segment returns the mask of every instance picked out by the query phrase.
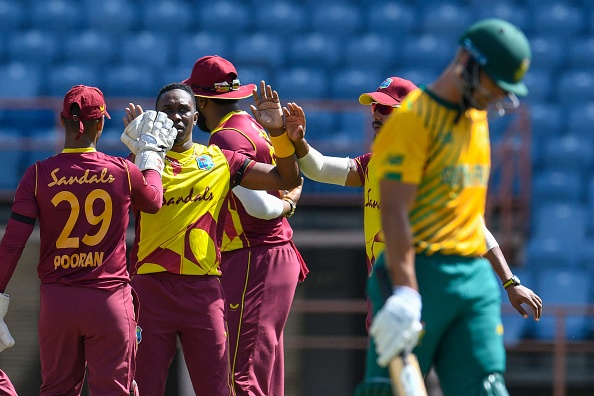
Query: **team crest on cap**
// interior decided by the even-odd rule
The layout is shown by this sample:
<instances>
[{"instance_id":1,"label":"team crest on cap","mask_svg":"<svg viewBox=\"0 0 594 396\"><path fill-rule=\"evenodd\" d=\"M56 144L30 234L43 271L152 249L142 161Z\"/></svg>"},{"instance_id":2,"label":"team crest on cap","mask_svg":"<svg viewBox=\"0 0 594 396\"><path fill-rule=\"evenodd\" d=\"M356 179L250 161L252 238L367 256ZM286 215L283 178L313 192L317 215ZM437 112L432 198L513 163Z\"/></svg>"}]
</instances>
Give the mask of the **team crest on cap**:
<instances>
[{"instance_id":1,"label":"team crest on cap","mask_svg":"<svg viewBox=\"0 0 594 396\"><path fill-rule=\"evenodd\" d=\"M393 80L390 78L388 78L382 82L379 87L379 89L384 89L388 87L392 82Z\"/></svg>"},{"instance_id":2,"label":"team crest on cap","mask_svg":"<svg viewBox=\"0 0 594 396\"><path fill-rule=\"evenodd\" d=\"M529 68L530 64L530 60L526 58L524 59L523 59L518 68L515 72L514 74L514 78L516 82L521 80L522 79Z\"/></svg>"},{"instance_id":3,"label":"team crest on cap","mask_svg":"<svg viewBox=\"0 0 594 396\"><path fill-rule=\"evenodd\" d=\"M197 165L199 169L204 170L210 170L214 168L214 163L211 156L207 155L201 155L196 158Z\"/></svg>"}]
</instances>

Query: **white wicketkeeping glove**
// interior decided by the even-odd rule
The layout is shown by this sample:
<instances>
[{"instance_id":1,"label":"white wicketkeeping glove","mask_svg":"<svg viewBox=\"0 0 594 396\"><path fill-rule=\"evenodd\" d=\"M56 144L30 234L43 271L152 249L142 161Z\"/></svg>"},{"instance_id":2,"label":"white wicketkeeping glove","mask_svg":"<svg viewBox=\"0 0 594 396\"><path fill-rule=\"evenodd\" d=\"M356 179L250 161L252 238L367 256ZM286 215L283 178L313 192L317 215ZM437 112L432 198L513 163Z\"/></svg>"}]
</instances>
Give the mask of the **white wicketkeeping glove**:
<instances>
[{"instance_id":1,"label":"white wicketkeeping glove","mask_svg":"<svg viewBox=\"0 0 594 396\"><path fill-rule=\"evenodd\" d=\"M417 291L408 287L400 286L394 289L393 295L388 298L384 305L374 318L370 329L370 333L374 338L376 349L378 356L377 363L382 367L386 367L392 359L403 351L410 352L415 347L422 329L422 325L420 321L422 304L421 297Z\"/></svg>"},{"instance_id":2,"label":"white wicketkeeping glove","mask_svg":"<svg viewBox=\"0 0 594 396\"><path fill-rule=\"evenodd\" d=\"M11 347L16 343L11 335L5 322L4 323L4 318L7 312L9 304L9 295L2 293L0 293L0 353L7 348Z\"/></svg>"},{"instance_id":3,"label":"white wicketkeeping glove","mask_svg":"<svg viewBox=\"0 0 594 396\"><path fill-rule=\"evenodd\" d=\"M136 117L131 123L127 125L121 137L121 139L135 156L135 163L141 171L148 169L152 169L157 171L161 174L164 167L164 159L165 155L171 148L177 135L177 129L173 127L173 121L169 119L165 113L149 110Z\"/></svg>"}]
</instances>

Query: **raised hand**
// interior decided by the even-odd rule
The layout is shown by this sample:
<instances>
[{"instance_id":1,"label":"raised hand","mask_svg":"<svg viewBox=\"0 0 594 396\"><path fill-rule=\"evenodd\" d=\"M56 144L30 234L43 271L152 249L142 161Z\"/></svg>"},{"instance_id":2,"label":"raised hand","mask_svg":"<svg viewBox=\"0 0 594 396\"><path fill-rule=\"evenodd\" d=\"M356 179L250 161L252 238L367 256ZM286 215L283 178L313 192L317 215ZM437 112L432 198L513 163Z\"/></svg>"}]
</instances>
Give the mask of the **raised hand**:
<instances>
[{"instance_id":1,"label":"raised hand","mask_svg":"<svg viewBox=\"0 0 594 396\"><path fill-rule=\"evenodd\" d=\"M304 139L305 135L306 127L306 123L305 114L302 108L295 103L288 103L286 107L283 108L283 112L285 116L285 128L289 138L294 142L298 142Z\"/></svg>"},{"instance_id":2,"label":"raised hand","mask_svg":"<svg viewBox=\"0 0 594 396\"><path fill-rule=\"evenodd\" d=\"M129 103L127 108L125 108L126 115L123 118L124 125L125 127L129 124L137 117L143 113L143 109L140 105L136 105L132 103Z\"/></svg>"},{"instance_id":3,"label":"raised hand","mask_svg":"<svg viewBox=\"0 0 594 396\"><path fill-rule=\"evenodd\" d=\"M164 165L164 156L172 147L177 134L177 129L173 127L173 121L169 119L165 113L150 110L136 116L131 122L129 122L121 136L121 139L128 147L135 156L135 162L140 170L152 169L162 173ZM127 116L134 116L131 110Z\"/></svg>"},{"instance_id":4,"label":"raised hand","mask_svg":"<svg viewBox=\"0 0 594 396\"><path fill-rule=\"evenodd\" d=\"M272 89L270 85L266 85L264 81L260 81L260 95L257 89L254 89L253 94L255 105L250 105L251 110L256 120L261 125L270 132L282 133L284 129L283 111L281 106L279 97L277 92Z\"/></svg>"}]
</instances>

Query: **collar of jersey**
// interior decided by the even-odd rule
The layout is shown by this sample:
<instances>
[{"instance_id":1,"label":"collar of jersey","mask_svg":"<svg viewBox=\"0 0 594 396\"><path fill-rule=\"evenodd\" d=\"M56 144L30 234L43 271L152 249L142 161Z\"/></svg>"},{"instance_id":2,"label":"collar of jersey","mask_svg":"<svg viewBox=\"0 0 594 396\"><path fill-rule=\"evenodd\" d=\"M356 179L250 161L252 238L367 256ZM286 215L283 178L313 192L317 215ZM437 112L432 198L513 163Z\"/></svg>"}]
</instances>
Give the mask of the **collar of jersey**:
<instances>
[{"instance_id":1,"label":"collar of jersey","mask_svg":"<svg viewBox=\"0 0 594 396\"><path fill-rule=\"evenodd\" d=\"M88 147L84 148L64 148L62 151L62 153L87 153L96 152L96 149L92 147Z\"/></svg>"},{"instance_id":2,"label":"collar of jersey","mask_svg":"<svg viewBox=\"0 0 594 396\"><path fill-rule=\"evenodd\" d=\"M194 155L196 150L196 147L194 143L188 150L181 152L176 152L171 150L167 152L167 157L180 161L188 158Z\"/></svg>"},{"instance_id":3,"label":"collar of jersey","mask_svg":"<svg viewBox=\"0 0 594 396\"><path fill-rule=\"evenodd\" d=\"M234 115L244 113L248 113L243 110L233 110L224 116L219 123L219 125L211 131L211 134L221 129L225 122Z\"/></svg>"}]
</instances>

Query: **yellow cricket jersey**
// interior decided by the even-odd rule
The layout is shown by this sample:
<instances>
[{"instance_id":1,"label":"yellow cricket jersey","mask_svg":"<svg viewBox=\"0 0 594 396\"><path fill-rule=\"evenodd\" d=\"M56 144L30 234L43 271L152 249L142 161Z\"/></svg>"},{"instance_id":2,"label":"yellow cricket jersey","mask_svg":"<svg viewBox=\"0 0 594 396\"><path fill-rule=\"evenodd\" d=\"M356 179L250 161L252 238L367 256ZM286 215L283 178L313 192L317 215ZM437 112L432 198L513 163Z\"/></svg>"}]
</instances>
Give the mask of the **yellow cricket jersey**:
<instances>
[{"instance_id":1,"label":"yellow cricket jersey","mask_svg":"<svg viewBox=\"0 0 594 396\"><path fill-rule=\"evenodd\" d=\"M483 254L486 249L482 220L484 212L490 168L490 146L486 111L470 109L461 115L457 105L440 100L424 89L420 89L409 94L398 111L388 119L373 146L377 169L378 180L387 179L417 185L417 195L409 216L417 253L431 255L437 252L448 255L477 256Z\"/></svg>"},{"instance_id":2,"label":"yellow cricket jersey","mask_svg":"<svg viewBox=\"0 0 594 396\"><path fill-rule=\"evenodd\" d=\"M194 144L191 149L181 153L171 151L167 153L164 171L162 177L164 191L162 207L157 214L139 213L136 217L136 240L130 256L130 260L137 273L142 274L167 271L175 274L194 275L219 275L220 251L219 242L223 227L218 225L219 214L224 206L226 196L238 171L249 159L241 154L223 150L214 145L208 146Z\"/></svg>"},{"instance_id":3,"label":"yellow cricket jersey","mask_svg":"<svg viewBox=\"0 0 594 396\"><path fill-rule=\"evenodd\" d=\"M380 207L380 194L377 176L377 162L370 152L364 155L354 158L360 179L364 186L364 231L366 252L368 275L375 261L384 248L384 242L381 224Z\"/></svg>"}]
</instances>

